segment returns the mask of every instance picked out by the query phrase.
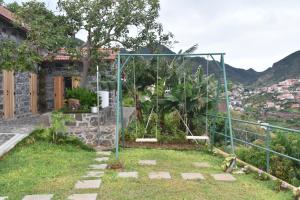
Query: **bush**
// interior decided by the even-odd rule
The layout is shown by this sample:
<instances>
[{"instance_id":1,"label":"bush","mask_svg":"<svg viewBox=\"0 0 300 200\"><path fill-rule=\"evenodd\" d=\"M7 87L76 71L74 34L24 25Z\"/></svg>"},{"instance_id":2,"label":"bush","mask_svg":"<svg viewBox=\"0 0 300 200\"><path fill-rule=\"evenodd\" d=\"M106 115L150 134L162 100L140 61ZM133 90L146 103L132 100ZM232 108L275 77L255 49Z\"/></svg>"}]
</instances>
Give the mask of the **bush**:
<instances>
[{"instance_id":1,"label":"bush","mask_svg":"<svg viewBox=\"0 0 300 200\"><path fill-rule=\"evenodd\" d=\"M66 93L66 97L67 99L71 98L78 99L80 102L81 107L89 109L91 107L96 105L97 103L97 95L96 93L89 90L85 88L75 88L73 89L67 89Z\"/></svg>"},{"instance_id":2,"label":"bush","mask_svg":"<svg viewBox=\"0 0 300 200\"><path fill-rule=\"evenodd\" d=\"M66 132L66 128L65 123L71 121L72 121L70 117L64 115L63 113L59 112L53 112L51 116L51 127L44 129L38 129L32 132L24 141L25 144L32 144L36 142L37 141L43 141L50 142L56 144L68 144L73 145L85 150L89 151L93 151L95 150L91 147L82 142L81 140L74 136L67 135Z\"/></svg>"}]
</instances>

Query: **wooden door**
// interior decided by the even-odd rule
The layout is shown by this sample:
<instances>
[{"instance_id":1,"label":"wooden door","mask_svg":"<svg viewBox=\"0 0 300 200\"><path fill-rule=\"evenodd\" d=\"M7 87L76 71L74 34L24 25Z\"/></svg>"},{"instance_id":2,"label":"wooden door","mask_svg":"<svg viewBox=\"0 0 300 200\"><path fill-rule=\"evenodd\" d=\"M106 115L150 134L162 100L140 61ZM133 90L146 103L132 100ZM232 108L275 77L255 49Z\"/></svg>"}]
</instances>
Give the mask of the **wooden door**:
<instances>
[{"instance_id":1,"label":"wooden door","mask_svg":"<svg viewBox=\"0 0 300 200\"><path fill-rule=\"evenodd\" d=\"M72 79L72 88L78 88L80 85L81 77L79 76L73 76Z\"/></svg>"},{"instance_id":2,"label":"wooden door","mask_svg":"<svg viewBox=\"0 0 300 200\"><path fill-rule=\"evenodd\" d=\"M57 110L61 109L64 105L64 80L63 76L55 76L54 79L54 109Z\"/></svg>"},{"instance_id":3,"label":"wooden door","mask_svg":"<svg viewBox=\"0 0 300 200\"><path fill-rule=\"evenodd\" d=\"M12 71L3 71L3 82L4 100L4 118L6 119L10 119L14 117L15 106L15 102L14 94L15 96L14 87L14 72Z\"/></svg>"},{"instance_id":4,"label":"wooden door","mask_svg":"<svg viewBox=\"0 0 300 200\"><path fill-rule=\"evenodd\" d=\"M37 105L37 74L32 73L31 72L29 81L30 87L30 109L33 114L36 114L38 112Z\"/></svg>"}]
</instances>

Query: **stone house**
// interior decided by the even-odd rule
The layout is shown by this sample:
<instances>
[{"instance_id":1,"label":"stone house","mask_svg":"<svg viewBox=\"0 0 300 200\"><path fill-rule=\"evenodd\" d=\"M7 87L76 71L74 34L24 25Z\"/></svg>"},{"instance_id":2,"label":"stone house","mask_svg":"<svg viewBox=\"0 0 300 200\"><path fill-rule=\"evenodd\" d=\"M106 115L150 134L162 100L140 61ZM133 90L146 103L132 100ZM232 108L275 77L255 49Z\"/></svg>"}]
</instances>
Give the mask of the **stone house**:
<instances>
[{"instance_id":1,"label":"stone house","mask_svg":"<svg viewBox=\"0 0 300 200\"><path fill-rule=\"evenodd\" d=\"M24 72L2 71L0 69L0 120L7 119L25 117L37 113L37 76L32 72ZM23 27L17 27L13 24L16 20L14 14L4 7L0 5L0 40L10 40L14 41L18 43L22 42L26 37L27 28Z\"/></svg>"},{"instance_id":2,"label":"stone house","mask_svg":"<svg viewBox=\"0 0 300 200\"><path fill-rule=\"evenodd\" d=\"M44 61L36 66L34 72L22 72L0 71L0 120L6 120L25 117L36 114L39 112L44 112L62 108L65 101L64 97L66 89L78 87L80 81L80 77L83 68L81 60L74 60L63 49L50 59L46 55ZM13 40L18 43L26 39L27 29L22 27L17 27L14 25L15 19L14 14L4 7L0 5L0 40ZM100 50L105 51L109 54L102 60L110 66L108 71L104 71L113 75L114 71L114 62L116 55L116 51L110 49ZM88 77L88 83L91 89L95 88L96 74ZM112 89L110 92L110 103L113 104L114 100L114 93Z\"/></svg>"},{"instance_id":3,"label":"stone house","mask_svg":"<svg viewBox=\"0 0 300 200\"><path fill-rule=\"evenodd\" d=\"M72 58L63 48L54 56L50 55L51 59L46 59L42 62L41 67L39 71L39 77L40 83L44 81L44 84L39 84L40 91L45 89L44 93L40 92L39 98L41 103L47 111L55 109L56 111L64 106L64 97L66 90L78 87L80 83L80 76L83 70L82 62L80 60ZM105 71L106 75L107 74L113 75L115 66L114 63L116 56L116 51L109 49L103 50L104 51L109 54L103 58L103 63L109 67ZM96 89L96 73L92 73L94 74L88 76L88 88L95 91ZM112 105L114 101L114 93L112 89L110 92L110 104ZM45 100L42 103L42 97ZM103 71L100 73L103 74Z\"/></svg>"}]
</instances>

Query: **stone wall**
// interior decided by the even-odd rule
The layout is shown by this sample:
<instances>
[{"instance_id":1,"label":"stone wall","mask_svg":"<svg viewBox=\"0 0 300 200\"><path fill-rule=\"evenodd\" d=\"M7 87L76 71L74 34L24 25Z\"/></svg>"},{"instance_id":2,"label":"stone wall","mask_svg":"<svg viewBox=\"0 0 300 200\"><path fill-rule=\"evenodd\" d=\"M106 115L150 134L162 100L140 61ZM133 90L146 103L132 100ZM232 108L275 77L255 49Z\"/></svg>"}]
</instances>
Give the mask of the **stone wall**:
<instances>
[{"instance_id":1,"label":"stone wall","mask_svg":"<svg viewBox=\"0 0 300 200\"><path fill-rule=\"evenodd\" d=\"M4 116L4 112L3 107L4 109L4 101L3 103L4 99L3 82L3 78L2 71L0 71L0 120L2 120Z\"/></svg>"},{"instance_id":2,"label":"stone wall","mask_svg":"<svg viewBox=\"0 0 300 200\"><path fill-rule=\"evenodd\" d=\"M19 118L31 115L32 114L30 110L30 85L29 80L30 82L30 73L28 72L24 72L20 73L15 73L15 78L14 76L15 82L14 80L15 84L15 117L18 118Z\"/></svg>"},{"instance_id":3,"label":"stone wall","mask_svg":"<svg viewBox=\"0 0 300 200\"><path fill-rule=\"evenodd\" d=\"M28 116L32 114L30 110L30 82L29 84L30 73L28 72L16 72L14 75L14 80L15 100L15 113L14 117L16 118L20 118ZM3 119L4 115L4 100L3 75L4 74L0 73L0 119Z\"/></svg>"},{"instance_id":4,"label":"stone wall","mask_svg":"<svg viewBox=\"0 0 300 200\"><path fill-rule=\"evenodd\" d=\"M102 109L100 113L100 131L98 131L98 115L93 113L73 114L65 114L73 117L75 121L67 123L68 131L70 135L73 135L79 138L84 142L89 145L95 147L101 147L107 149L113 149L115 144L115 122L114 117L115 119L114 113L112 108L108 107L109 108Z\"/></svg>"}]
</instances>

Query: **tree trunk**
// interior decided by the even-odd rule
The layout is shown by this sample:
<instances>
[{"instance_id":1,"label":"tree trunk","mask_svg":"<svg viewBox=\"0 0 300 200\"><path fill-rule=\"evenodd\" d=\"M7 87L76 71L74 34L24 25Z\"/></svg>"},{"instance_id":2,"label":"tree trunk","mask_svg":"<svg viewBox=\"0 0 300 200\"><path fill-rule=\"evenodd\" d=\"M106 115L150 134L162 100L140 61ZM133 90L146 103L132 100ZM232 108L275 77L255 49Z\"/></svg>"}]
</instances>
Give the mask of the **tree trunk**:
<instances>
[{"instance_id":1,"label":"tree trunk","mask_svg":"<svg viewBox=\"0 0 300 200\"><path fill-rule=\"evenodd\" d=\"M80 83L80 87L85 88L87 85L87 81L88 73L90 66L90 59L86 57L82 59L83 66L83 70Z\"/></svg>"},{"instance_id":2,"label":"tree trunk","mask_svg":"<svg viewBox=\"0 0 300 200\"><path fill-rule=\"evenodd\" d=\"M83 69L81 78L80 87L85 88L87 86L87 82L88 72L91 65L91 31L89 31L87 41L85 45L82 46L84 47L80 49L81 60L83 65Z\"/></svg>"}]
</instances>

